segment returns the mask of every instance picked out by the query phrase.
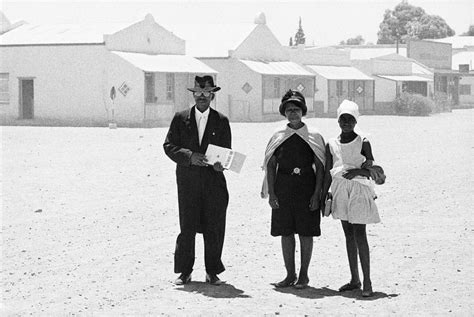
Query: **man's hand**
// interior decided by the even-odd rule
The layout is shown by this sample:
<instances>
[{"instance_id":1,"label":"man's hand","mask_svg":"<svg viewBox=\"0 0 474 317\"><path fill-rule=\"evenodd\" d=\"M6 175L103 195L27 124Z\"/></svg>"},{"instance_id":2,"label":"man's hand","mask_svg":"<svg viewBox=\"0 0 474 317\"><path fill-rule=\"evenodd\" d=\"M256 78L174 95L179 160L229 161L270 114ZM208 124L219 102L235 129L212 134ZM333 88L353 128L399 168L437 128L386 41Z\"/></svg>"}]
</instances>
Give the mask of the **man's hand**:
<instances>
[{"instance_id":1,"label":"man's hand","mask_svg":"<svg viewBox=\"0 0 474 317\"><path fill-rule=\"evenodd\" d=\"M315 211L317 210L319 211L320 204L320 200L319 195L314 194L311 196L310 203L309 207L311 211Z\"/></svg>"},{"instance_id":2,"label":"man's hand","mask_svg":"<svg viewBox=\"0 0 474 317\"><path fill-rule=\"evenodd\" d=\"M191 161L191 165L201 166L205 166L207 165L206 162L207 160L204 154L196 152L193 152L190 159Z\"/></svg>"},{"instance_id":3,"label":"man's hand","mask_svg":"<svg viewBox=\"0 0 474 317\"><path fill-rule=\"evenodd\" d=\"M215 164L214 162L213 169L218 172L223 172L225 170L221 163L222 162L216 162Z\"/></svg>"}]
</instances>

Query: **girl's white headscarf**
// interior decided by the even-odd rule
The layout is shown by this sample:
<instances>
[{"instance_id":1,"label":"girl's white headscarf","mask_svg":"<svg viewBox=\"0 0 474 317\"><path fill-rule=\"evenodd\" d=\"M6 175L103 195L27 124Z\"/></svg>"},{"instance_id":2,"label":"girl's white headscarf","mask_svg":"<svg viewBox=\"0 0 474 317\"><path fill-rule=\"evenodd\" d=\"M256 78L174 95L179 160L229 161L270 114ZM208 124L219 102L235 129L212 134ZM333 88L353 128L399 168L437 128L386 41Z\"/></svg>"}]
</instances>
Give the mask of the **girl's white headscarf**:
<instances>
[{"instance_id":1,"label":"girl's white headscarf","mask_svg":"<svg viewBox=\"0 0 474 317\"><path fill-rule=\"evenodd\" d=\"M261 197L264 198L268 197L267 167L267 164L277 148L287 139L294 134L298 135L307 143L324 166L325 164L325 142L322 136L317 130L313 129L309 130L306 124L302 128L295 130L287 126L286 128L278 131L274 133L267 145L265 152L265 156L262 168L265 173L261 193Z\"/></svg>"}]
</instances>

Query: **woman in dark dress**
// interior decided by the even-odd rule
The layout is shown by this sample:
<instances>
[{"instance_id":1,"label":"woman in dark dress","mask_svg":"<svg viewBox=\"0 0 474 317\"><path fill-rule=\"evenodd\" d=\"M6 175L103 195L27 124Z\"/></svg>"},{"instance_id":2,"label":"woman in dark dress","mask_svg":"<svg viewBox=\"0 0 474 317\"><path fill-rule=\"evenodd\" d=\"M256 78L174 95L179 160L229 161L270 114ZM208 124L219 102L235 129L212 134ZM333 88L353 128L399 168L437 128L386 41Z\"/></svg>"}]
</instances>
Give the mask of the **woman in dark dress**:
<instances>
[{"instance_id":1,"label":"woman in dark dress","mask_svg":"<svg viewBox=\"0 0 474 317\"><path fill-rule=\"evenodd\" d=\"M283 97L279 112L289 120L285 129L276 132L268 143L265 155L264 168L266 172L262 192L262 197L269 197L269 203L272 209L271 236L281 236L282 251L287 274L283 280L273 284L277 287L286 287L293 286L300 289L304 288L309 284L308 269L312 253L314 236L320 236L320 214L319 205L324 174L323 168L324 164L325 144L321 135L315 131L310 131L302 120L307 111L304 96L298 91L289 90ZM295 262L295 234L299 235L301 254L301 264L299 275L296 275Z\"/></svg>"}]
</instances>

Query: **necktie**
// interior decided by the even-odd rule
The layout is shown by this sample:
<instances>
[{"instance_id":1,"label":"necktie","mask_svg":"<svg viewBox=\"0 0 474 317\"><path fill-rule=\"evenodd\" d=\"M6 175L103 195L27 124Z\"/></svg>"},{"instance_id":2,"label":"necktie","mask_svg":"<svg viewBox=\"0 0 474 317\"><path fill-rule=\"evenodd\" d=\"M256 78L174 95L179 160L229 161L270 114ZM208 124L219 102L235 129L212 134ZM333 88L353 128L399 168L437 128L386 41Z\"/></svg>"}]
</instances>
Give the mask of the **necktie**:
<instances>
[{"instance_id":1,"label":"necktie","mask_svg":"<svg viewBox=\"0 0 474 317\"><path fill-rule=\"evenodd\" d=\"M198 129L199 143L201 145L204 132L205 128L205 120L204 116L200 116L199 121Z\"/></svg>"}]
</instances>

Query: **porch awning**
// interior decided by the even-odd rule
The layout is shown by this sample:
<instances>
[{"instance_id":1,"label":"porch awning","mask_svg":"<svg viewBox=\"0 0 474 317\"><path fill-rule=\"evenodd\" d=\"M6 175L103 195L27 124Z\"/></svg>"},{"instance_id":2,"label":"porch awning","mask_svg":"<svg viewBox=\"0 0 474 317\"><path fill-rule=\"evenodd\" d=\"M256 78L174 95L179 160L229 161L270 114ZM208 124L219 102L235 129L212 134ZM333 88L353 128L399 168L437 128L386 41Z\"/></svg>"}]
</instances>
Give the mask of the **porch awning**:
<instances>
[{"instance_id":1,"label":"porch awning","mask_svg":"<svg viewBox=\"0 0 474 317\"><path fill-rule=\"evenodd\" d=\"M428 78L420 77L422 76L406 75L393 75L388 76L384 75L378 75L378 77L379 77L390 80L400 82L410 81L425 82L432 82L433 80Z\"/></svg>"},{"instance_id":2,"label":"porch awning","mask_svg":"<svg viewBox=\"0 0 474 317\"><path fill-rule=\"evenodd\" d=\"M332 80L368 80L373 81L374 79L365 74L359 70L353 67L349 66L328 66L310 65L306 65L308 67L319 75L327 79Z\"/></svg>"},{"instance_id":3,"label":"porch awning","mask_svg":"<svg viewBox=\"0 0 474 317\"><path fill-rule=\"evenodd\" d=\"M122 58L143 71L152 72L177 73L194 73L217 74L218 72L197 59L190 56L182 55L151 55L140 53L132 53L112 51L112 53Z\"/></svg>"},{"instance_id":4,"label":"porch awning","mask_svg":"<svg viewBox=\"0 0 474 317\"><path fill-rule=\"evenodd\" d=\"M267 75L280 75L303 76L310 76L314 77L314 74L308 71L301 66L293 62L288 61L278 62L263 62L244 60L238 60L254 71L260 74Z\"/></svg>"}]
</instances>

